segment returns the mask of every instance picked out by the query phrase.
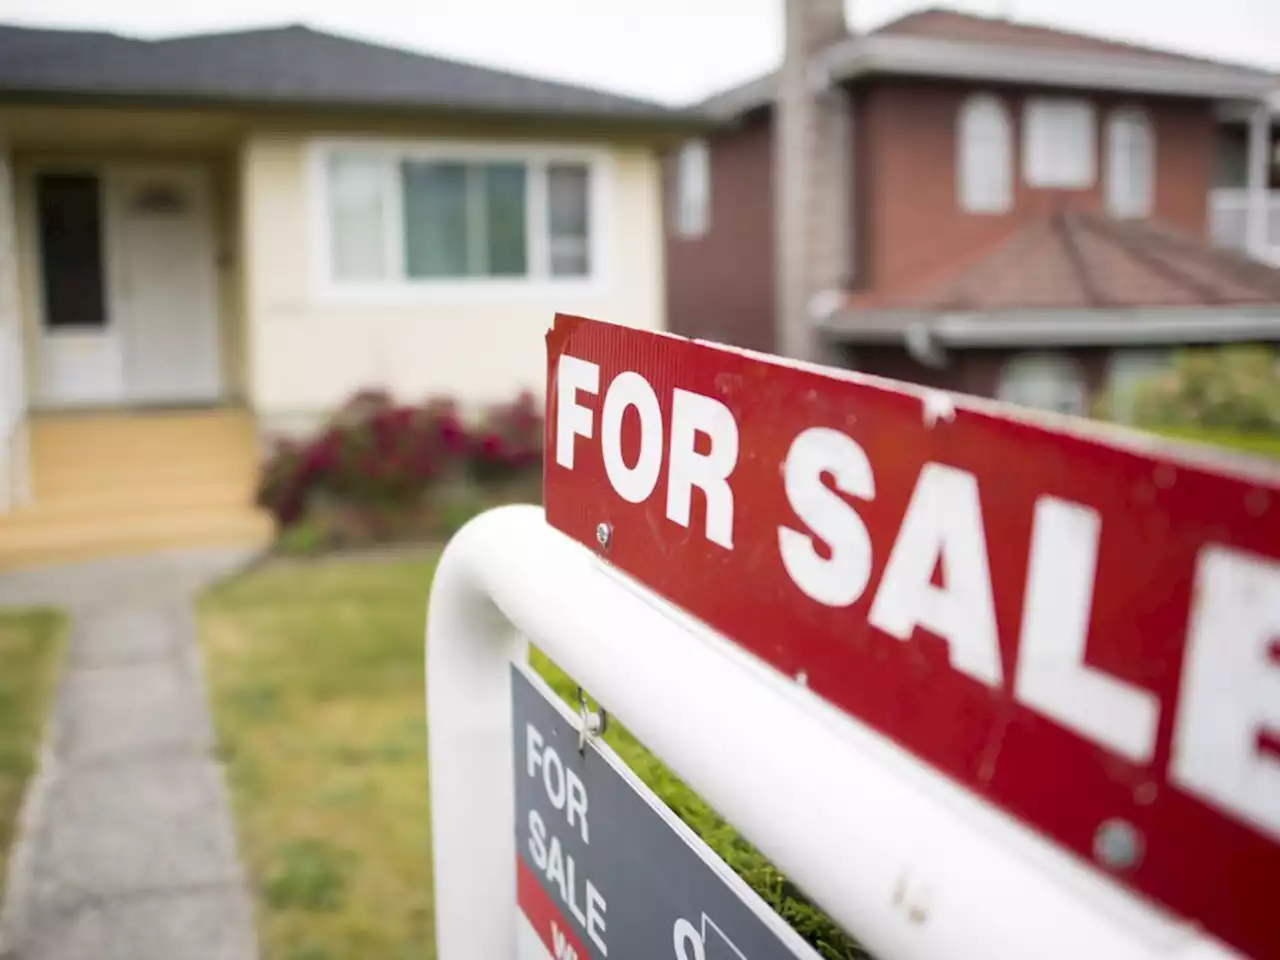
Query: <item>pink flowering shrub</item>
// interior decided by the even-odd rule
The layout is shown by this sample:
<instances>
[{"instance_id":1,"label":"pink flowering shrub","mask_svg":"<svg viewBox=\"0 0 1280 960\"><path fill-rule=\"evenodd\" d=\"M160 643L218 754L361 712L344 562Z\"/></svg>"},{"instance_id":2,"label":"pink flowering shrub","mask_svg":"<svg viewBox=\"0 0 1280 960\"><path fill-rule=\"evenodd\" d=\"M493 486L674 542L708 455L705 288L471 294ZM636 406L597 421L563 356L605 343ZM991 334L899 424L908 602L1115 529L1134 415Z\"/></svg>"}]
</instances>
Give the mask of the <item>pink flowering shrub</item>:
<instances>
[{"instance_id":1,"label":"pink flowering shrub","mask_svg":"<svg viewBox=\"0 0 1280 960\"><path fill-rule=\"evenodd\" d=\"M492 409L475 430L467 427L451 400L434 399L420 405L397 404L387 393L364 390L352 397L317 435L305 441L281 441L263 466L258 492L258 503L273 514L283 529L301 522L322 502L375 511L383 517L418 511L436 487L447 481L471 481L483 485L537 476L541 468L542 414L531 394L523 394L510 404Z\"/></svg>"}]
</instances>

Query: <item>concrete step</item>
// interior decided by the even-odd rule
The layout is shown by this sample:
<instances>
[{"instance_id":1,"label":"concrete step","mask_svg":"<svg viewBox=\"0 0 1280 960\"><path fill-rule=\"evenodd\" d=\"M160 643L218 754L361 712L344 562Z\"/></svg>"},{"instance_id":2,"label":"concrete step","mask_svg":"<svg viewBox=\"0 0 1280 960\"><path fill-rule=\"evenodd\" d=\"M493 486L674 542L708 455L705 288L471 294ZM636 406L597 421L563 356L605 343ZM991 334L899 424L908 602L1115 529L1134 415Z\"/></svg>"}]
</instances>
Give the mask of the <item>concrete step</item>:
<instances>
[{"instance_id":1,"label":"concrete step","mask_svg":"<svg viewBox=\"0 0 1280 960\"><path fill-rule=\"evenodd\" d=\"M163 513L202 511L231 511L252 507L255 491L252 483L219 481L136 487L96 488L76 496L44 497L11 513L0 516L0 537L7 530L23 529L53 521L72 520L92 521L103 518L143 517Z\"/></svg>"},{"instance_id":2,"label":"concrete step","mask_svg":"<svg viewBox=\"0 0 1280 960\"><path fill-rule=\"evenodd\" d=\"M226 545L265 547L273 537L273 522L269 515L257 510L243 508L199 511L158 510L154 512L86 520L82 518L49 518L44 522L12 528L0 522L0 569L6 569L85 560L103 556L133 554L169 548Z\"/></svg>"}]
</instances>

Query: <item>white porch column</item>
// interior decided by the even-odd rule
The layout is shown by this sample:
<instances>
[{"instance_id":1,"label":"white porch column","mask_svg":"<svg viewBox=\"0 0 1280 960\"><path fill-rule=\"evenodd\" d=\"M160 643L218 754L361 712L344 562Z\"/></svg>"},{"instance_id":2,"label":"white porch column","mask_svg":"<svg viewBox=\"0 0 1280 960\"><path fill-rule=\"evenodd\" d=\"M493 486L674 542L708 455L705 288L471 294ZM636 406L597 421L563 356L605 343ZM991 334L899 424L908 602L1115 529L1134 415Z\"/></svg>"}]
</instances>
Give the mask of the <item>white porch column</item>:
<instances>
[{"instance_id":1,"label":"white porch column","mask_svg":"<svg viewBox=\"0 0 1280 960\"><path fill-rule=\"evenodd\" d=\"M1268 178L1271 143L1270 131L1271 121L1269 106L1264 102L1255 105L1250 114L1248 133L1247 166L1246 249L1251 256L1260 259L1264 257L1268 243L1267 228Z\"/></svg>"},{"instance_id":2,"label":"white porch column","mask_svg":"<svg viewBox=\"0 0 1280 960\"><path fill-rule=\"evenodd\" d=\"M26 396L22 324L17 283L17 243L13 180L8 144L0 130L0 514L25 503L30 496L27 463Z\"/></svg>"}]
</instances>

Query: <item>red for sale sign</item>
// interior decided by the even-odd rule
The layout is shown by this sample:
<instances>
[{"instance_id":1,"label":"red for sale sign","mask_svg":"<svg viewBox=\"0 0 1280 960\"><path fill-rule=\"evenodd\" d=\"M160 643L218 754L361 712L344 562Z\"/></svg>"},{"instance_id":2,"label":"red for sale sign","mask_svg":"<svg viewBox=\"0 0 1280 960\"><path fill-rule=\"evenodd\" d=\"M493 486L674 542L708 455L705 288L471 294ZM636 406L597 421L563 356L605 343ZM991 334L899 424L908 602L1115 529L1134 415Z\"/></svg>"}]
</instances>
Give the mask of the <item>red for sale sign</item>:
<instances>
[{"instance_id":1,"label":"red for sale sign","mask_svg":"<svg viewBox=\"0 0 1280 960\"><path fill-rule=\"evenodd\" d=\"M549 336L545 505L549 522L746 649L968 788L1096 865L1108 824L1123 823L1137 845L1102 860L1116 879L1256 958L1280 956L1275 894L1280 888L1280 472L1144 451L1141 446L954 403L944 395L573 317L560 316Z\"/></svg>"}]
</instances>

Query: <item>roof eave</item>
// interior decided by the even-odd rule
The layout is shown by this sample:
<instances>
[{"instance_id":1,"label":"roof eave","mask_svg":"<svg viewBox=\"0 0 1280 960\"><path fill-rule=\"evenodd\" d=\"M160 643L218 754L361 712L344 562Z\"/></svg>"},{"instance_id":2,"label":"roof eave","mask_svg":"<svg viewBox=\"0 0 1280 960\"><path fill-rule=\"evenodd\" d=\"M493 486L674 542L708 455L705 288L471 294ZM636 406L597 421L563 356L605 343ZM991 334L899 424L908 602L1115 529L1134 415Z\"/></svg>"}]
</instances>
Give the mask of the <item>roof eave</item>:
<instances>
[{"instance_id":1,"label":"roof eave","mask_svg":"<svg viewBox=\"0 0 1280 960\"><path fill-rule=\"evenodd\" d=\"M52 105L214 109L251 111L257 113L276 111L314 112L318 114L357 110L375 111L384 116L459 114L496 120L582 123L629 127L661 133L691 134L710 130L718 124L717 119L693 110L674 109L669 112L618 111L547 108L515 108L498 105L468 105L390 100L288 97L252 97L206 92L8 88L0 87L0 102Z\"/></svg>"},{"instance_id":2,"label":"roof eave","mask_svg":"<svg viewBox=\"0 0 1280 960\"><path fill-rule=\"evenodd\" d=\"M815 67L832 81L845 81L876 74L974 80L1187 97L1209 100L1266 102L1276 95L1277 79L1265 71L1209 63L1164 61L1145 55L1081 52L923 37L867 35L852 36L824 50L815 59ZM725 118L772 103L777 74L770 74L705 100L700 106Z\"/></svg>"},{"instance_id":3,"label":"roof eave","mask_svg":"<svg viewBox=\"0 0 1280 960\"><path fill-rule=\"evenodd\" d=\"M965 313L936 312L915 310L873 310L841 311L815 322L835 340L848 343L903 343L910 330L924 330L940 347L965 349L984 348L1174 345L1186 343L1216 343L1280 341L1280 304L1257 306L1186 308L1076 309L1012 310Z\"/></svg>"}]
</instances>

